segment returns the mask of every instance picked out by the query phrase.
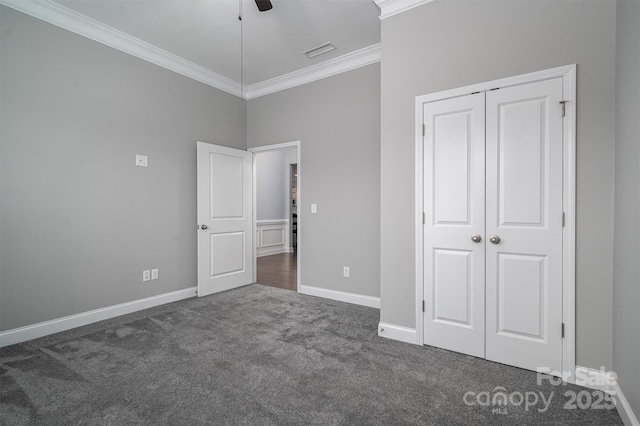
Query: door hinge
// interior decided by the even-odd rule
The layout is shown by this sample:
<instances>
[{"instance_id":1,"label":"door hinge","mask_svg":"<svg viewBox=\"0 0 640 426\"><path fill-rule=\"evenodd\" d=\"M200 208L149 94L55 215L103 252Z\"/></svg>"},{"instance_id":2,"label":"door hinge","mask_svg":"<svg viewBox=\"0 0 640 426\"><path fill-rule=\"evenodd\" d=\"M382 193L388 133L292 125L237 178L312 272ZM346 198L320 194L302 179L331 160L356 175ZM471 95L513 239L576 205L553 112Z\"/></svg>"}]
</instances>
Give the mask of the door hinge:
<instances>
[{"instance_id":1,"label":"door hinge","mask_svg":"<svg viewBox=\"0 0 640 426\"><path fill-rule=\"evenodd\" d=\"M564 338L565 336L565 325L566 324L562 323L561 330L561 337Z\"/></svg>"},{"instance_id":2,"label":"door hinge","mask_svg":"<svg viewBox=\"0 0 640 426\"><path fill-rule=\"evenodd\" d=\"M426 215L424 211L422 214L422 221L423 225L426 224Z\"/></svg>"},{"instance_id":3,"label":"door hinge","mask_svg":"<svg viewBox=\"0 0 640 426\"><path fill-rule=\"evenodd\" d=\"M562 227L565 227L565 212L562 212Z\"/></svg>"},{"instance_id":4,"label":"door hinge","mask_svg":"<svg viewBox=\"0 0 640 426\"><path fill-rule=\"evenodd\" d=\"M425 136L426 134L426 125L424 124L422 124L422 135Z\"/></svg>"},{"instance_id":5,"label":"door hinge","mask_svg":"<svg viewBox=\"0 0 640 426\"><path fill-rule=\"evenodd\" d=\"M566 113L566 108L565 106L568 101L564 100L559 102L562 106L562 117L565 117Z\"/></svg>"},{"instance_id":6,"label":"door hinge","mask_svg":"<svg viewBox=\"0 0 640 426\"><path fill-rule=\"evenodd\" d=\"M423 299L422 304L422 312L425 312L425 302Z\"/></svg>"}]
</instances>

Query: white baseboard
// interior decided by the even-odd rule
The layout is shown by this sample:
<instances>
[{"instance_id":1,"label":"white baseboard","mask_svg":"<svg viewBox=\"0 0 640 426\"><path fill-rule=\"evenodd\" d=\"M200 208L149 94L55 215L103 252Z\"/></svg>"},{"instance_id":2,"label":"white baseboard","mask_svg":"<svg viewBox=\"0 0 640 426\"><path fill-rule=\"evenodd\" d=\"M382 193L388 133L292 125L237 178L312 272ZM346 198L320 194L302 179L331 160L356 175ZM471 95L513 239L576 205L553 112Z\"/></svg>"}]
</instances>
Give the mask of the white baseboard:
<instances>
[{"instance_id":1,"label":"white baseboard","mask_svg":"<svg viewBox=\"0 0 640 426\"><path fill-rule=\"evenodd\" d=\"M52 320L9 330L0 333L0 347L8 346L85 325L127 314L157 306L197 296L197 287L189 288L146 298L97 309Z\"/></svg>"},{"instance_id":2,"label":"white baseboard","mask_svg":"<svg viewBox=\"0 0 640 426\"><path fill-rule=\"evenodd\" d=\"M416 330L411 328L380 322L378 326L378 336L400 341L407 343L413 344L417 344L417 337Z\"/></svg>"},{"instance_id":3,"label":"white baseboard","mask_svg":"<svg viewBox=\"0 0 640 426\"><path fill-rule=\"evenodd\" d=\"M613 396L616 402L616 407L621 418L626 426L640 426L638 419L633 411L620 387L616 376L611 372L607 372L603 370L598 370L580 366L576 366L575 383L579 385L609 393Z\"/></svg>"},{"instance_id":4,"label":"white baseboard","mask_svg":"<svg viewBox=\"0 0 640 426\"><path fill-rule=\"evenodd\" d=\"M616 383L615 388L615 393L614 397L616 401L616 406L619 414L623 421L626 426L640 426L640 423L637 416L633 411L629 403L625 397L618 383Z\"/></svg>"},{"instance_id":5,"label":"white baseboard","mask_svg":"<svg viewBox=\"0 0 640 426\"><path fill-rule=\"evenodd\" d=\"M299 293L314 296L360 305L380 309L380 299L377 297L368 296L332 290L315 287L305 286L299 286Z\"/></svg>"}]
</instances>

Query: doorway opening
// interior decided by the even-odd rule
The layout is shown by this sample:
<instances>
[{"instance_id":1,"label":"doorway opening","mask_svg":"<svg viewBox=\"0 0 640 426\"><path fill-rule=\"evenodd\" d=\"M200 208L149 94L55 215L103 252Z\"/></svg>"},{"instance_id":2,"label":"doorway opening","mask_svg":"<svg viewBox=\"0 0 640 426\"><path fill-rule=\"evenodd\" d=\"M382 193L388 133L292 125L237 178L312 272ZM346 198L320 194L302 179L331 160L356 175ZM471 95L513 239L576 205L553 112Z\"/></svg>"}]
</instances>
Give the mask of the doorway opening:
<instances>
[{"instance_id":1,"label":"doorway opening","mask_svg":"<svg viewBox=\"0 0 640 426\"><path fill-rule=\"evenodd\" d=\"M297 141L248 149L254 155L254 233L255 237L254 252L254 282L264 285L289 290L298 291L300 280L300 221L298 215L298 206L300 202L301 183L300 143Z\"/></svg>"}]
</instances>

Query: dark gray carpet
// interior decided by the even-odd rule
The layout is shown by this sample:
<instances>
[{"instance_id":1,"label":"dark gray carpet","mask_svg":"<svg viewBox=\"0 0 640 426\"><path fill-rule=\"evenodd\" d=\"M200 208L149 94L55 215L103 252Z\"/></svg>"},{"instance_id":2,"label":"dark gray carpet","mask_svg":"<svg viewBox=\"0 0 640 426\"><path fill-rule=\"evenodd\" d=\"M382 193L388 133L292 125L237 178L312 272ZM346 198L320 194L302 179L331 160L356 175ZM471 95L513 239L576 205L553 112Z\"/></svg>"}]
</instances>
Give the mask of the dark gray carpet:
<instances>
[{"instance_id":1,"label":"dark gray carpet","mask_svg":"<svg viewBox=\"0 0 640 426\"><path fill-rule=\"evenodd\" d=\"M565 392L586 390L575 386L537 386L535 373L429 347L420 347L380 338L376 334L379 310L300 295L295 292L255 285L211 296L174 303L24 343L0 349L0 418L5 425L34 424L190 425L203 424L289 425L312 424L330 425L461 424L622 424L616 410L588 408L565 409ZM547 399L554 392L549 410L539 413L542 403L526 409L517 396L507 406L467 406L462 399L467 392L488 392L491 396L499 385L509 393L542 392Z\"/></svg>"}]
</instances>

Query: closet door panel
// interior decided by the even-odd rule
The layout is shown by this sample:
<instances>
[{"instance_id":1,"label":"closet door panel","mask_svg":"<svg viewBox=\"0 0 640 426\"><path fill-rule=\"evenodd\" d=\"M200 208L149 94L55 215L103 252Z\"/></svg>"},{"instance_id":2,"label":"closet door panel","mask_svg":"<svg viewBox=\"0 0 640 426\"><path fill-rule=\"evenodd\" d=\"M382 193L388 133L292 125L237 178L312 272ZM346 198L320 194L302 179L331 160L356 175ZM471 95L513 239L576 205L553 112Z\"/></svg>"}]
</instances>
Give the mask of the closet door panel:
<instances>
[{"instance_id":1,"label":"closet door panel","mask_svg":"<svg viewBox=\"0 0 640 426\"><path fill-rule=\"evenodd\" d=\"M562 323L562 119L561 111L562 82L560 78L489 91L486 97L486 260L486 359L534 370L541 366L561 371L562 349L561 331Z\"/></svg>"},{"instance_id":2,"label":"closet door panel","mask_svg":"<svg viewBox=\"0 0 640 426\"><path fill-rule=\"evenodd\" d=\"M462 97L424 104L423 116L426 132L423 140L424 164L424 210L425 214L424 237L424 293L425 297L424 340L426 344L481 357L484 357L484 243L471 241L473 235L484 235L484 93Z\"/></svg>"}]
</instances>

